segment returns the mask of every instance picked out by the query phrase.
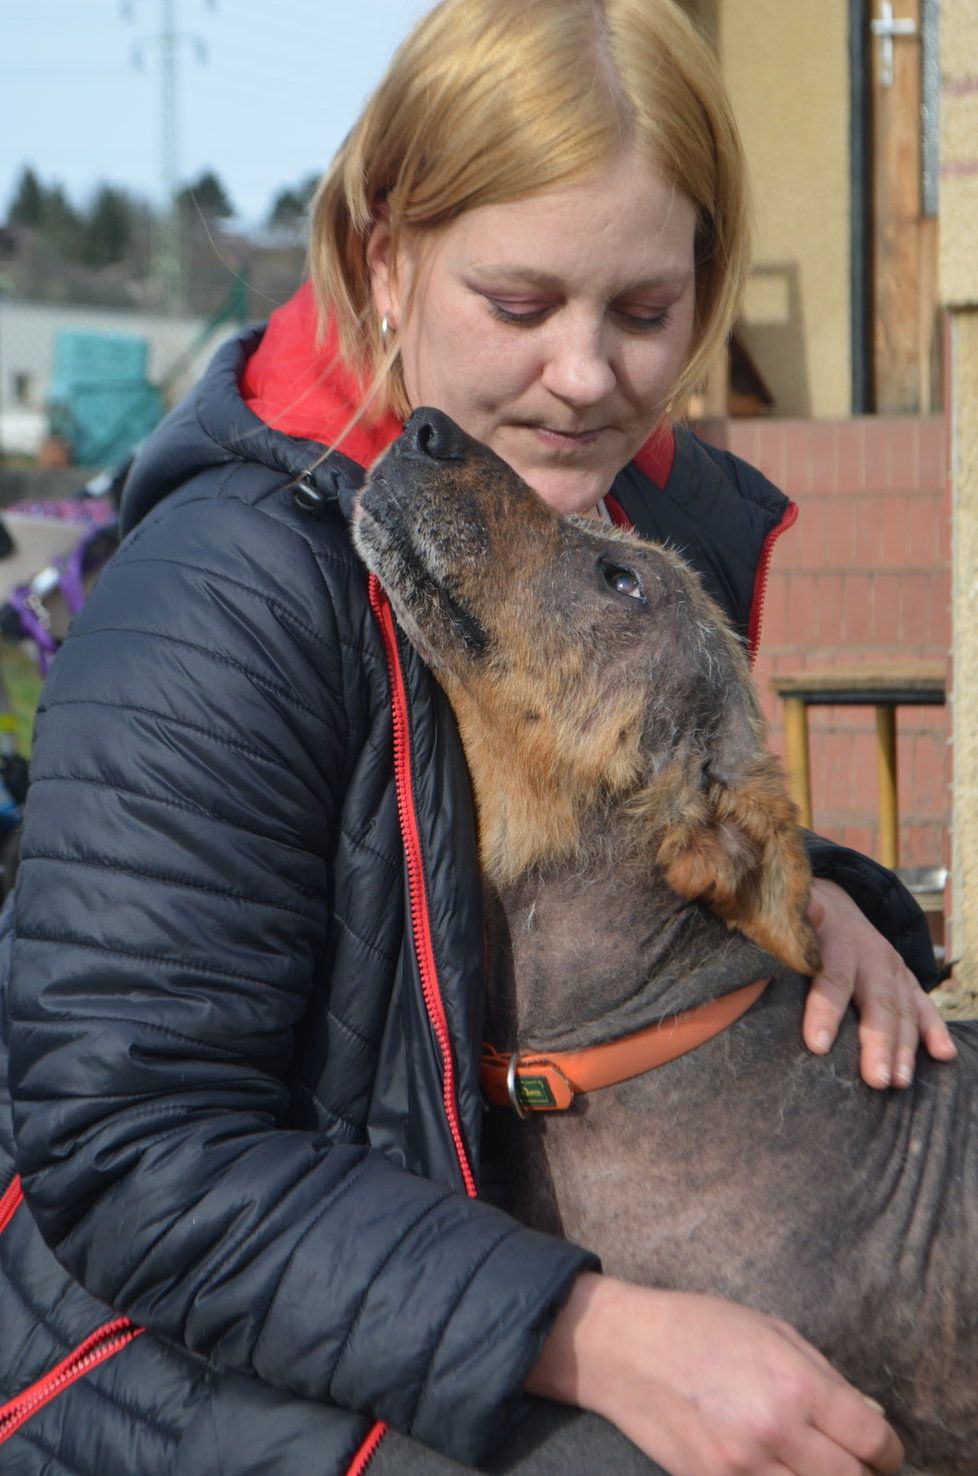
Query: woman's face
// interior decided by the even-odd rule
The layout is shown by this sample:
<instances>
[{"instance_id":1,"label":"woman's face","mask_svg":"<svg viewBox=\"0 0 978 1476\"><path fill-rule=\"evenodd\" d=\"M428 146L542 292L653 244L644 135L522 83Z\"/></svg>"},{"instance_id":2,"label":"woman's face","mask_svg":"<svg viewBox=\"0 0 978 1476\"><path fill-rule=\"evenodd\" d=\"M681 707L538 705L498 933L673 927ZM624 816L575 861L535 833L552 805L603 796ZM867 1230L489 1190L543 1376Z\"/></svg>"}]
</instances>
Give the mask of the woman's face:
<instances>
[{"instance_id":1,"label":"woman's face","mask_svg":"<svg viewBox=\"0 0 978 1476\"><path fill-rule=\"evenodd\" d=\"M407 394L413 407L427 405L446 411L470 434L491 446L559 513L591 511L652 432L686 360L695 318L694 207L649 166L628 155L593 179L519 200L466 211L443 230L407 235L392 273L387 224L376 225L368 250L376 308L397 333Z\"/></svg>"}]
</instances>

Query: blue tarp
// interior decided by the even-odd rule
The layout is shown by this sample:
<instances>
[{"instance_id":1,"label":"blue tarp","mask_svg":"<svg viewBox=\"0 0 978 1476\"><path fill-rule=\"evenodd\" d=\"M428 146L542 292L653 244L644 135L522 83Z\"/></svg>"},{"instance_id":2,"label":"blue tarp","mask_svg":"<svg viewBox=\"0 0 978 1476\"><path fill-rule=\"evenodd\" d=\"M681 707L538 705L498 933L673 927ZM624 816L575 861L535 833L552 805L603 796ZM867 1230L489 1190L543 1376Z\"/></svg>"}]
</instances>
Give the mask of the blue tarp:
<instances>
[{"instance_id":1,"label":"blue tarp","mask_svg":"<svg viewBox=\"0 0 978 1476\"><path fill-rule=\"evenodd\" d=\"M163 402L159 390L147 379L148 345L145 339L115 334L62 330L56 335L54 372L51 386L49 406L52 431L69 441L76 464L94 465L118 459L149 433L163 415Z\"/></svg>"}]
</instances>

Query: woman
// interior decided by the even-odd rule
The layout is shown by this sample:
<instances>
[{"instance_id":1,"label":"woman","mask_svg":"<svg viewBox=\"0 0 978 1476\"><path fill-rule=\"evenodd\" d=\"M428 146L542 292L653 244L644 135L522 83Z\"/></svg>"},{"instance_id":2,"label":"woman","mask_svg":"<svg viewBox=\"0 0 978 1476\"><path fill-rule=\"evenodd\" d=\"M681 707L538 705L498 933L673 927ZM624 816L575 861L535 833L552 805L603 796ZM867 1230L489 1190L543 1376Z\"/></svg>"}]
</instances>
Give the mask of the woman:
<instances>
[{"instance_id":1,"label":"woman","mask_svg":"<svg viewBox=\"0 0 978 1476\"><path fill-rule=\"evenodd\" d=\"M311 289L220 353L201 386L152 438L128 484L123 514L131 535L75 626L41 703L19 892L10 1046L18 1157L28 1204L46 1241L86 1290L150 1330L20 1428L22 1471L65 1434L69 1399L102 1387L137 1420L144 1452L100 1449L97 1470L307 1471L311 1440L321 1470L437 1470L437 1460L372 1423L382 1421L462 1464L487 1459L523 1389L599 1413L675 1476L742 1471L819 1476L898 1468L900 1446L882 1418L789 1329L723 1301L637 1289L600 1276L586 1252L525 1230L476 1194L481 1114L476 1069L484 981L473 819L458 741L442 696L367 587L344 526L364 466L390 442L411 404L434 403L502 453L557 510L628 515L641 531L676 537L745 634L757 627L756 574L786 518L787 503L762 477L668 425L728 330L746 268L746 208L740 148L713 62L671 0L444 0L408 39L325 179L314 209ZM814 983L805 1034L822 1051L854 989L862 1010L865 1076L876 1086L908 1079L919 1030L935 1055L952 1047L905 963L864 917L875 917L913 961L924 957L916 914L891 878L851 853L813 842L825 976ZM188 1375L177 1348L212 1362Z\"/></svg>"}]
</instances>

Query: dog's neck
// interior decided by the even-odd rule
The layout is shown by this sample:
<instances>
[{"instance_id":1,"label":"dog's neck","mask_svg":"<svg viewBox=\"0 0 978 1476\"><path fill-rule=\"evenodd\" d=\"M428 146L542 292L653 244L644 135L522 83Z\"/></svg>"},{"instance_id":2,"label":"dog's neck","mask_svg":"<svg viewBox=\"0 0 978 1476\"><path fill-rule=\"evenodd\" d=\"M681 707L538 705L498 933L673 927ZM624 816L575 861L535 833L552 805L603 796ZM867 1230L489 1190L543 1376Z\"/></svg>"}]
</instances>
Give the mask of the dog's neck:
<instances>
[{"instance_id":1,"label":"dog's neck","mask_svg":"<svg viewBox=\"0 0 978 1476\"><path fill-rule=\"evenodd\" d=\"M587 865L570 858L488 887L487 914L490 945L490 989L488 1037L498 1048L576 1049L621 1036L772 973L778 967L768 954L696 903L683 900L666 886L654 862L610 835L597 847L588 847Z\"/></svg>"}]
</instances>

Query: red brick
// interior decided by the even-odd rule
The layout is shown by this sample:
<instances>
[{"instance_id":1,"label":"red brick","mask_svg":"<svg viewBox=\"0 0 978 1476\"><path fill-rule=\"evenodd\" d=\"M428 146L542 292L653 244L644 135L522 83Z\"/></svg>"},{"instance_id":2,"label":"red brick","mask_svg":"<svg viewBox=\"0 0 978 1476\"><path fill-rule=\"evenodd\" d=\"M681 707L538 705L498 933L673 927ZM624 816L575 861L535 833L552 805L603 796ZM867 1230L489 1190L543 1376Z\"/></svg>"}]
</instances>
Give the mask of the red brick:
<instances>
[{"instance_id":1,"label":"red brick","mask_svg":"<svg viewBox=\"0 0 978 1476\"><path fill-rule=\"evenodd\" d=\"M837 452L838 486L841 491L849 490L855 492L861 491L865 486L865 420L855 419L839 424L837 431Z\"/></svg>"},{"instance_id":2,"label":"red brick","mask_svg":"<svg viewBox=\"0 0 978 1476\"><path fill-rule=\"evenodd\" d=\"M806 648L810 645L815 624L816 612L816 576L805 573L794 573L789 576L787 584L786 643L795 648Z\"/></svg>"},{"instance_id":3,"label":"red brick","mask_svg":"<svg viewBox=\"0 0 978 1476\"><path fill-rule=\"evenodd\" d=\"M784 572L772 569L768 582L762 617L761 636L761 649L769 649L786 644L787 603L788 586L790 576Z\"/></svg>"},{"instance_id":4,"label":"red brick","mask_svg":"<svg viewBox=\"0 0 978 1476\"><path fill-rule=\"evenodd\" d=\"M877 645L894 647L899 652L903 638L902 629L902 584L905 576L899 573L881 572L874 575L875 619L875 640Z\"/></svg>"},{"instance_id":5,"label":"red brick","mask_svg":"<svg viewBox=\"0 0 978 1476\"><path fill-rule=\"evenodd\" d=\"M933 564L939 560L940 521L943 515L943 506L935 497L917 496L907 500L906 508L907 518L907 532L910 562L917 567Z\"/></svg>"},{"instance_id":6,"label":"red brick","mask_svg":"<svg viewBox=\"0 0 978 1476\"><path fill-rule=\"evenodd\" d=\"M942 864L943 827L935 824L910 823L905 827L901 827L900 848L900 866L936 866Z\"/></svg>"},{"instance_id":7,"label":"red brick","mask_svg":"<svg viewBox=\"0 0 978 1476\"><path fill-rule=\"evenodd\" d=\"M901 419L886 422L890 431L891 485L895 491L913 491L919 486L918 418Z\"/></svg>"},{"instance_id":8,"label":"red brick","mask_svg":"<svg viewBox=\"0 0 978 1476\"><path fill-rule=\"evenodd\" d=\"M908 498L904 496L890 496L882 499L880 512L881 544L880 562L882 566L890 568L903 568L909 562L913 562L908 543L907 524L907 508Z\"/></svg>"},{"instance_id":9,"label":"red brick","mask_svg":"<svg viewBox=\"0 0 978 1476\"><path fill-rule=\"evenodd\" d=\"M861 732L854 735L851 766L852 774L853 813L864 820L870 817L875 821L878 797L878 771L875 728L871 731Z\"/></svg>"},{"instance_id":10,"label":"red brick","mask_svg":"<svg viewBox=\"0 0 978 1476\"><path fill-rule=\"evenodd\" d=\"M739 420L728 420L728 447L733 453L742 458L752 466L757 466L758 446L758 431L757 422L751 419Z\"/></svg>"},{"instance_id":11,"label":"red brick","mask_svg":"<svg viewBox=\"0 0 978 1476\"><path fill-rule=\"evenodd\" d=\"M821 562L822 542L821 538L822 510L818 503L810 497L800 503L798 520L783 539L776 544L775 559L782 568L809 570Z\"/></svg>"},{"instance_id":12,"label":"red brick","mask_svg":"<svg viewBox=\"0 0 978 1476\"><path fill-rule=\"evenodd\" d=\"M853 502L847 494L826 499L821 506L824 521L823 528L823 546L826 565L834 569L843 569L851 567L855 560L855 526Z\"/></svg>"},{"instance_id":13,"label":"red brick","mask_svg":"<svg viewBox=\"0 0 978 1476\"><path fill-rule=\"evenodd\" d=\"M836 494L839 489L839 424L835 422L815 422L812 428L812 483L814 492L830 495Z\"/></svg>"},{"instance_id":14,"label":"red brick","mask_svg":"<svg viewBox=\"0 0 978 1476\"><path fill-rule=\"evenodd\" d=\"M875 594L872 575L864 573L850 573L845 575L843 582L843 594L845 613L845 639L848 648L867 644L873 640L875 626Z\"/></svg>"},{"instance_id":15,"label":"red brick","mask_svg":"<svg viewBox=\"0 0 978 1476\"><path fill-rule=\"evenodd\" d=\"M817 639L819 645L837 648L845 644L845 614L843 606L843 575L826 573L818 575L816 592L817 610Z\"/></svg>"},{"instance_id":16,"label":"red brick","mask_svg":"<svg viewBox=\"0 0 978 1476\"><path fill-rule=\"evenodd\" d=\"M838 838L843 845L867 855L874 856L876 847L876 827L865 826L846 825Z\"/></svg>"},{"instance_id":17,"label":"red brick","mask_svg":"<svg viewBox=\"0 0 978 1476\"><path fill-rule=\"evenodd\" d=\"M820 736L821 761L819 771L818 795L821 807L828 811L850 811L853 804L852 776L853 766L854 738L852 734L829 731Z\"/></svg>"},{"instance_id":18,"label":"red brick","mask_svg":"<svg viewBox=\"0 0 978 1476\"><path fill-rule=\"evenodd\" d=\"M912 758L910 763L906 813L918 816L929 816L943 822L948 817L950 805L949 782L949 751L947 743L936 736L915 735L910 742Z\"/></svg>"},{"instance_id":19,"label":"red brick","mask_svg":"<svg viewBox=\"0 0 978 1476\"><path fill-rule=\"evenodd\" d=\"M918 484L921 489L932 490L943 489L946 478L946 461L947 427L943 417L925 417L920 421L918 436Z\"/></svg>"},{"instance_id":20,"label":"red brick","mask_svg":"<svg viewBox=\"0 0 978 1476\"><path fill-rule=\"evenodd\" d=\"M811 492L813 488L813 430L811 421L790 421L785 423L785 480L782 488L791 496L803 495Z\"/></svg>"},{"instance_id":21,"label":"red brick","mask_svg":"<svg viewBox=\"0 0 978 1476\"><path fill-rule=\"evenodd\" d=\"M897 721L897 816L905 818L911 814L914 808L913 801L913 770L914 738L903 731L903 726L898 712Z\"/></svg>"},{"instance_id":22,"label":"red brick","mask_svg":"<svg viewBox=\"0 0 978 1476\"><path fill-rule=\"evenodd\" d=\"M784 573L806 568L808 563L807 546L807 527L808 519L803 509L801 517L782 538L777 541L774 548L773 567Z\"/></svg>"},{"instance_id":23,"label":"red brick","mask_svg":"<svg viewBox=\"0 0 978 1476\"><path fill-rule=\"evenodd\" d=\"M937 557L942 564L950 564L952 543L952 526L950 508L945 502L941 508L940 515L937 523L938 545Z\"/></svg>"},{"instance_id":24,"label":"red brick","mask_svg":"<svg viewBox=\"0 0 978 1476\"><path fill-rule=\"evenodd\" d=\"M875 569L882 561L882 498L865 496L857 499L854 504L855 548L856 564L863 569Z\"/></svg>"},{"instance_id":25,"label":"red brick","mask_svg":"<svg viewBox=\"0 0 978 1476\"><path fill-rule=\"evenodd\" d=\"M777 421L758 423L757 428L757 442L756 465L777 487L783 487L785 480L785 437L783 425Z\"/></svg>"},{"instance_id":26,"label":"red brick","mask_svg":"<svg viewBox=\"0 0 978 1476\"><path fill-rule=\"evenodd\" d=\"M874 491L888 490L891 485L891 438L885 420L874 418L866 421L866 462L865 483L867 490Z\"/></svg>"},{"instance_id":27,"label":"red brick","mask_svg":"<svg viewBox=\"0 0 978 1476\"><path fill-rule=\"evenodd\" d=\"M932 620L932 646L936 653L947 654L951 646L951 572L949 568L940 567L932 574L933 588L931 616ZM950 673L948 679L948 687L950 690Z\"/></svg>"},{"instance_id":28,"label":"red brick","mask_svg":"<svg viewBox=\"0 0 978 1476\"><path fill-rule=\"evenodd\" d=\"M929 574L907 574L903 589L903 633L908 645L925 645L928 652L941 644L941 632L945 624L943 581L939 570Z\"/></svg>"}]
</instances>

